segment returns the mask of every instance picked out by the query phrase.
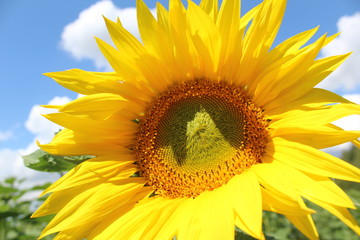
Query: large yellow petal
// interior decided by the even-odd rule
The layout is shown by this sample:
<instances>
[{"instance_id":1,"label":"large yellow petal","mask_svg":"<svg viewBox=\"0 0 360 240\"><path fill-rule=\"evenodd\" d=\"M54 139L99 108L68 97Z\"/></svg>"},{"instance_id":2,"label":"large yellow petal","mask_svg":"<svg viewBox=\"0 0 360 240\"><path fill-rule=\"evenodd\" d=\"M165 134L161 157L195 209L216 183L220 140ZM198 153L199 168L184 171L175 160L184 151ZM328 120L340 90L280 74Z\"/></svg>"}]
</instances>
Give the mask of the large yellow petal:
<instances>
[{"instance_id":1,"label":"large yellow petal","mask_svg":"<svg viewBox=\"0 0 360 240\"><path fill-rule=\"evenodd\" d=\"M335 129L329 125L322 126L308 126L305 128L298 127L288 128L280 128L274 129L271 134L273 138L280 137L291 142L295 142L310 146L319 149L331 147L337 145L355 140L360 137L360 131L345 131L341 129L339 130Z\"/></svg>"},{"instance_id":2,"label":"large yellow petal","mask_svg":"<svg viewBox=\"0 0 360 240\"><path fill-rule=\"evenodd\" d=\"M299 49L316 33L319 27L316 27L316 28L305 31L293 36L286 40L281 43L275 47L264 57L263 63L266 67L267 66L271 64L277 60L288 55L295 54L296 54Z\"/></svg>"},{"instance_id":3,"label":"large yellow petal","mask_svg":"<svg viewBox=\"0 0 360 240\"><path fill-rule=\"evenodd\" d=\"M298 81L306 72L311 66L314 60L318 54L325 40L325 35L318 40L308 50L296 55L285 62L283 60L287 58L282 58L278 61L281 63L276 62L269 66L269 70L265 69L258 78L261 80L254 80L258 83L255 90L254 97L254 101L258 103L258 105L263 106L270 101L278 96L280 92Z\"/></svg>"},{"instance_id":4,"label":"large yellow petal","mask_svg":"<svg viewBox=\"0 0 360 240\"><path fill-rule=\"evenodd\" d=\"M325 209L337 217L348 226L357 234L360 236L360 228L356 220L346 208L337 206L323 202L314 200L313 202L318 205Z\"/></svg>"},{"instance_id":5,"label":"large yellow petal","mask_svg":"<svg viewBox=\"0 0 360 240\"><path fill-rule=\"evenodd\" d=\"M315 211L306 207L303 203L303 201L301 197L299 197L297 201L294 200L290 198L286 195L278 191L273 191L270 189L266 189L262 187L261 189L262 199L262 205L264 210L270 211L285 215L292 215L296 216L301 215L305 215L310 214L315 212Z\"/></svg>"},{"instance_id":6,"label":"large yellow petal","mask_svg":"<svg viewBox=\"0 0 360 240\"><path fill-rule=\"evenodd\" d=\"M315 86L335 70L350 54L346 54L342 55L334 56L317 60L316 60L303 76L294 84L290 86L286 89L279 93L278 97L273 100L267 104L267 107L274 108L284 105L284 103L289 103L301 97L307 93Z\"/></svg>"},{"instance_id":7,"label":"large yellow petal","mask_svg":"<svg viewBox=\"0 0 360 240\"><path fill-rule=\"evenodd\" d=\"M217 17L218 13L218 0L201 0L200 4L199 5L204 11L212 20L214 22L216 22Z\"/></svg>"},{"instance_id":8,"label":"large yellow petal","mask_svg":"<svg viewBox=\"0 0 360 240\"><path fill-rule=\"evenodd\" d=\"M129 32L124 28L118 24L110 20L105 18L105 20L108 30L113 41L122 54L121 57L127 61L129 61L135 70L135 78L144 82L148 82L149 87L154 89L158 93L164 90L169 77L166 65L153 54L150 54L144 46ZM120 75L125 71L124 66L120 72L115 69ZM127 80L133 78L122 76ZM116 64L127 64L123 61ZM140 70L141 74L138 74Z\"/></svg>"},{"instance_id":9,"label":"large yellow petal","mask_svg":"<svg viewBox=\"0 0 360 240\"><path fill-rule=\"evenodd\" d=\"M56 82L65 87L71 90L85 95L97 93L122 93L122 84L120 83L121 79L116 73L90 72L78 69L72 69L66 71L60 72L56 72L46 73L43 75L53 78Z\"/></svg>"},{"instance_id":10,"label":"large yellow petal","mask_svg":"<svg viewBox=\"0 0 360 240\"><path fill-rule=\"evenodd\" d=\"M137 0L136 3L138 27L142 41L146 49L151 50L153 54L157 54L157 51L159 47L158 45L158 41L154 41L154 37L155 35L156 37L158 25L157 27L157 22L152 14L149 9L142 0Z\"/></svg>"},{"instance_id":11,"label":"large yellow petal","mask_svg":"<svg viewBox=\"0 0 360 240\"><path fill-rule=\"evenodd\" d=\"M206 191L194 199L188 199L188 202L186 206L187 210L185 210L187 215L188 221L188 225L180 224L178 235L179 240L183 239L183 240L195 238L203 240L230 239L234 239L234 216L233 207L229 199L231 195L228 194L227 186L223 186L212 191Z\"/></svg>"},{"instance_id":12,"label":"large yellow petal","mask_svg":"<svg viewBox=\"0 0 360 240\"><path fill-rule=\"evenodd\" d=\"M221 40L219 31L212 20L199 6L189 0L189 5L188 10L186 16L188 27L191 37L193 43L197 51L202 59L199 66L203 69L204 75L203 77L210 79L212 79L211 73L216 72L218 67L220 54Z\"/></svg>"},{"instance_id":13,"label":"large yellow petal","mask_svg":"<svg viewBox=\"0 0 360 240\"><path fill-rule=\"evenodd\" d=\"M72 101L71 102L61 106L58 106L57 109L61 112L78 115L85 115L91 118L99 120L104 119L124 108L128 104L128 100L124 98L119 95L110 93L99 93L97 94L93 94L81 97ZM48 105L43 107L49 107Z\"/></svg>"},{"instance_id":14,"label":"large yellow petal","mask_svg":"<svg viewBox=\"0 0 360 240\"><path fill-rule=\"evenodd\" d=\"M226 187L228 190L228 197L232 204L238 220L238 227L247 233L254 237L259 239L263 237L262 230L262 199L259 182L255 174L250 170L238 175L233 177L228 183Z\"/></svg>"},{"instance_id":15,"label":"large yellow petal","mask_svg":"<svg viewBox=\"0 0 360 240\"><path fill-rule=\"evenodd\" d=\"M252 17L250 13L247 18L240 18L241 2L238 0L233 1L231 0L223 1L216 24L219 29L221 36L221 46L220 65L218 69L219 75L223 80L231 82L235 82L238 84L245 85L242 78L242 73L240 73L240 65L242 56L243 40L245 30L246 26L250 20L254 17L256 11L252 11Z\"/></svg>"},{"instance_id":16,"label":"large yellow petal","mask_svg":"<svg viewBox=\"0 0 360 240\"><path fill-rule=\"evenodd\" d=\"M261 9L259 9L257 14L254 18L252 23L245 37L245 52L256 57L256 56L260 56L267 52L270 48L275 38L281 23L285 9L286 1L277 1L267 0L262 3Z\"/></svg>"},{"instance_id":17,"label":"large yellow petal","mask_svg":"<svg viewBox=\"0 0 360 240\"><path fill-rule=\"evenodd\" d=\"M286 216L290 222L294 224L295 227L299 229L302 233L310 239L312 240L316 240L319 239L319 235L317 231L316 227L310 214L301 216L286 215Z\"/></svg>"},{"instance_id":18,"label":"large yellow petal","mask_svg":"<svg viewBox=\"0 0 360 240\"><path fill-rule=\"evenodd\" d=\"M286 1L282 0L278 0L274 1L268 0L262 3L252 21L252 23L246 33L244 38L243 53L243 58L241 61L240 69L239 71L243 73L243 78L247 80L249 84L249 88L251 92L255 92L255 87L258 83L254 80L258 74L259 68L259 59L267 53L271 46L275 38L281 23L285 9Z\"/></svg>"},{"instance_id":19,"label":"large yellow petal","mask_svg":"<svg viewBox=\"0 0 360 240\"><path fill-rule=\"evenodd\" d=\"M252 169L256 174L259 179L261 185L271 190L280 191L289 196L295 196L294 200L298 199L297 193L311 201L314 199L339 206L351 208L354 208L352 201L341 191L335 185L328 185L325 187L305 174L280 162L274 162L272 163L265 163L252 166Z\"/></svg>"},{"instance_id":20,"label":"large yellow petal","mask_svg":"<svg viewBox=\"0 0 360 240\"><path fill-rule=\"evenodd\" d=\"M182 81L196 78L197 73L200 78L199 70L200 72L199 63L199 57L193 44L190 35L189 30L187 27L186 15L186 11L181 1L179 0L170 0L169 5L169 21L170 33L172 38L173 46L173 50L175 53L176 65L179 78L182 74Z\"/></svg>"},{"instance_id":21,"label":"large yellow petal","mask_svg":"<svg viewBox=\"0 0 360 240\"><path fill-rule=\"evenodd\" d=\"M330 91L324 89L314 88L310 90L300 98L293 101L285 102L283 101L281 105L276 101L276 103L272 102L267 103L264 107L265 109L265 113L270 119L272 115L277 115L296 108L305 106L306 107L319 107L330 104L337 103L352 103L352 102Z\"/></svg>"},{"instance_id":22,"label":"large yellow petal","mask_svg":"<svg viewBox=\"0 0 360 240\"><path fill-rule=\"evenodd\" d=\"M120 207L128 203L128 202L134 194L140 190L145 183L144 179L133 178L132 181L126 184L119 184L108 183L100 184L95 187L93 187L74 197L71 201L67 203L66 208L61 209L43 231L41 237L45 236L52 233L82 225L95 220L99 222L108 214Z\"/></svg>"},{"instance_id":23,"label":"large yellow petal","mask_svg":"<svg viewBox=\"0 0 360 240\"><path fill-rule=\"evenodd\" d=\"M140 80L136 78L140 76L138 76L136 67L134 63L134 60L124 53L118 50L111 45L104 41L100 39L95 37L98 47L112 68L121 78L121 79L125 79L128 81L140 81ZM142 81L144 81L143 78Z\"/></svg>"},{"instance_id":24,"label":"large yellow petal","mask_svg":"<svg viewBox=\"0 0 360 240\"><path fill-rule=\"evenodd\" d=\"M184 79L184 75L186 75L186 72L178 71L179 67L181 68L183 67L178 65L178 57L175 48L173 39L170 28L169 13L158 1L156 6L157 10L158 30L155 37L159 40L156 41L159 43L158 53L166 64L169 70L169 74L171 74L169 81L174 82Z\"/></svg>"},{"instance_id":25,"label":"large yellow petal","mask_svg":"<svg viewBox=\"0 0 360 240\"><path fill-rule=\"evenodd\" d=\"M99 228L103 231L95 235L93 239L110 239L155 239L156 235L163 228L168 227L174 230L163 239L170 239L174 236L176 228L180 225L167 226L166 222L176 210L186 199L174 199L154 198L139 203L134 208L123 215L116 218L105 228L101 226Z\"/></svg>"},{"instance_id":26,"label":"large yellow petal","mask_svg":"<svg viewBox=\"0 0 360 240\"><path fill-rule=\"evenodd\" d=\"M225 58L234 50L236 44L241 46L241 39L238 34L240 30L240 14L241 4L239 0L224 0L222 3L219 14L216 24L218 28L222 38L222 49L221 53L225 56L222 57Z\"/></svg>"},{"instance_id":27,"label":"large yellow petal","mask_svg":"<svg viewBox=\"0 0 360 240\"><path fill-rule=\"evenodd\" d=\"M113 154L124 152L124 147L114 143L107 142L101 139L96 136L91 137L91 136L78 133L74 133L72 130L64 129L55 135L51 143L47 144L38 144L41 149L47 152L52 154L69 156L76 155L92 155L96 156L105 155L111 152ZM128 144L130 143L124 140Z\"/></svg>"},{"instance_id":28,"label":"large yellow petal","mask_svg":"<svg viewBox=\"0 0 360 240\"><path fill-rule=\"evenodd\" d=\"M131 56L131 58L139 58L146 54L146 50L138 40L129 32L123 27L120 25L104 17L107 28L112 39L118 50L125 52L128 56Z\"/></svg>"},{"instance_id":29,"label":"large yellow petal","mask_svg":"<svg viewBox=\"0 0 360 240\"><path fill-rule=\"evenodd\" d=\"M348 104L337 104L329 106L325 106L321 108L301 107L296 108L293 110L285 112L281 114L270 116L268 117L276 121L270 123L270 128L273 128L298 127L300 123L303 127L307 126L322 125L328 124L346 116L353 115L360 115L360 105L354 104Z\"/></svg>"},{"instance_id":30,"label":"large yellow petal","mask_svg":"<svg viewBox=\"0 0 360 240\"><path fill-rule=\"evenodd\" d=\"M66 128L83 134L97 136L95 137L106 139L112 139L119 142L126 137L131 136L136 133L138 128L138 124L129 120L120 121L102 120L98 120L90 119L84 116L72 115L65 113L53 113L51 114L45 115L46 118Z\"/></svg>"},{"instance_id":31,"label":"large yellow petal","mask_svg":"<svg viewBox=\"0 0 360 240\"><path fill-rule=\"evenodd\" d=\"M45 190L42 194L43 195L50 192L53 192L71 188L90 183L96 182L100 183L103 181L113 177L120 178L127 178L139 170L133 163L135 160L134 156L129 154L120 154L118 155L107 155L89 159L72 169L61 178L54 183Z\"/></svg>"}]
</instances>

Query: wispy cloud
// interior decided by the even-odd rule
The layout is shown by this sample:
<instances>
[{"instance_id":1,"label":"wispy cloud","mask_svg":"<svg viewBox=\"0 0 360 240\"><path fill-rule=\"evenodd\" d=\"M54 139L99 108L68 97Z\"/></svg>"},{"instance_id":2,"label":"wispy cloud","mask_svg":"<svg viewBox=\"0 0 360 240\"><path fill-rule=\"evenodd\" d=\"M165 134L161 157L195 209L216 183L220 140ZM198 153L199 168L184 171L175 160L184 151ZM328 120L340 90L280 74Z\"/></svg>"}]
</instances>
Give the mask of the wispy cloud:
<instances>
[{"instance_id":1,"label":"wispy cloud","mask_svg":"<svg viewBox=\"0 0 360 240\"><path fill-rule=\"evenodd\" d=\"M34 134L36 139L42 142L49 141L54 135L54 133L59 131L61 127L58 125L51 122L41 115L43 114L47 114L55 111L52 109L44 108L38 105L34 105L36 106L33 106L29 114L28 118L25 122L25 126L28 131ZM55 97L47 104L52 105L62 105L66 103L71 101L71 99L67 97Z\"/></svg>"},{"instance_id":2,"label":"wispy cloud","mask_svg":"<svg viewBox=\"0 0 360 240\"><path fill-rule=\"evenodd\" d=\"M25 126L28 131L34 134L34 138L25 148L17 149L10 149L8 148L0 149L0 178L3 179L12 176L17 176L23 178L28 178L24 185L30 186L48 181L54 181L59 177L55 174L38 172L25 167L21 156L29 154L37 149L36 140L38 140L44 143L50 141L56 131L58 131L61 127L45 119L41 114L46 114L55 111L53 110L34 105L30 111L27 119L25 122ZM62 105L72 100L67 97L55 97L47 104L52 105Z\"/></svg>"},{"instance_id":3,"label":"wispy cloud","mask_svg":"<svg viewBox=\"0 0 360 240\"><path fill-rule=\"evenodd\" d=\"M344 16L339 19L337 23L337 29L342 34L322 50L322 56L327 57L352 52L352 55L333 73L325 80L318 86L324 88L331 90L341 90L344 92L354 92L359 91L360 83L360 69L359 65L360 61L360 11L351 16Z\"/></svg>"},{"instance_id":4,"label":"wispy cloud","mask_svg":"<svg viewBox=\"0 0 360 240\"><path fill-rule=\"evenodd\" d=\"M13 137L13 131L11 130L8 130L4 131L0 131L0 142L9 140L9 139Z\"/></svg>"}]
</instances>

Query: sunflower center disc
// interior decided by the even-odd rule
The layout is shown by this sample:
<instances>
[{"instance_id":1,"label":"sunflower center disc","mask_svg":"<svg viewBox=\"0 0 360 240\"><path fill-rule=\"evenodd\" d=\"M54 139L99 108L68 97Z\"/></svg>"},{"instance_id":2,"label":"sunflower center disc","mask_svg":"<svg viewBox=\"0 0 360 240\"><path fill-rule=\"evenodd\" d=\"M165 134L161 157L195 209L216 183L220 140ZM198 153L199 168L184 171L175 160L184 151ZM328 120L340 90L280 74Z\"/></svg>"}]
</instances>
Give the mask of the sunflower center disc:
<instances>
[{"instance_id":1,"label":"sunflower center disc","mask_svg":"<svg viewBox=\"0 0 360 240\"><path fill-rule=\"evenodd\" d=\"M179 167L190 172L196 173L197 171L210 170L223 163L224 158L231 157L242 144L243 136L242 132L243 128L243 120L241 114L232 111L226 103L210 96L202 96L200 97L190 97L174 104L168 111L165 116L166 120L159 126L158 130L159 134L156 143L163 155L169 160L169 164L175 167Z\"/></svg>"},{"instance_id":2,"label":"sunflower center disc","mask_svg":"<svg viewBox=\"0 0 360 240\"><path fill-rule=\"evenodd\" d=\"M234 175L239 174L254 164L260 163L268 139L267 122L262 116L262 111L251 102L242 88L231 86L223 82L212 82L204 80L197 80L178 85L170 89L159 98L151 102L140 124L136 153L142 176L148 178L148 183L160 194L170 197L195 197L205 190L212 190L228 182Z\"/></svg>"}]
</instances>

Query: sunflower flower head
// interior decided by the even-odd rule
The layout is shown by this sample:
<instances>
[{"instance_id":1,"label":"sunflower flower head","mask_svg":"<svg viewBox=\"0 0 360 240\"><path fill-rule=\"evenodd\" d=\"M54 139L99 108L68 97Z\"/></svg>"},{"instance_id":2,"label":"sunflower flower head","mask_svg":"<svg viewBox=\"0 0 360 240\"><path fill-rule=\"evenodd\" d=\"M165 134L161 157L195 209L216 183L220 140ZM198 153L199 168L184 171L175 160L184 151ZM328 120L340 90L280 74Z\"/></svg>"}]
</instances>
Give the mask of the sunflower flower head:
<instances>
[{"instance_id":1,"label":"sunflower flower head","mask_svg":"<svg viewBox=\"0 0 360 240\"><path fill-rule=\"evenodd\" d=\"M262 210L275 212L284 215L309 239L319 239L311 214L315 212L305 205L304 197L332 213L360 235L360 228L347 209L355 207L351 200L331 179L338 179L360 182L360 170L344 161L318 150L351 141L359 148L360 131L346 131L332 124L336 120L349 115L360 113L360 106L324 89L313 88L345 60L348 54L320 59L316 59L322 47L337 36L323 36L311 44L306 43L316 33L317 28L300 33L286 40L277 46L272 45L282 21L286 0L266 0L240 17L240 0L223 0L220 7L217 0L202 0L198 6L190 0L186 9L180 0L170 0L168 10L158 3L155 18L142 0L137 0L137 13L141 42L124 29L120 21L114 22L105 18L105 22L115 47L97 39L100 49L115 72L90 72L76 69L46 74L61 85L85 96L61 106L47 106L58 109L58 113L46 115L48 119L64 127L49 144L39 144L43 150L57 155L92 155L97 156L80 164L48 188L44 193L52 193L33 216L56 215L44 230L41 237L57 232L55 239L174 239L234 239L234 225L256 239L265 239L262 230Z\"/></svg>"}]
</instances>

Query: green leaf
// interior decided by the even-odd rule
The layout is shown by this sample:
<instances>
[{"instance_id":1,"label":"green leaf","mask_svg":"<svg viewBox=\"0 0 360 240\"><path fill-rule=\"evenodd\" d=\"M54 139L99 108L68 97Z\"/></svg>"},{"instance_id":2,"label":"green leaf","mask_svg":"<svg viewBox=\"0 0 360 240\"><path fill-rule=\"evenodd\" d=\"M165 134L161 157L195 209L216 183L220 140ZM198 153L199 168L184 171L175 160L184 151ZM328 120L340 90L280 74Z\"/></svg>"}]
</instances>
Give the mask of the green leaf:
<instances>
[{"instance_id":1,"label":"green leaf","mask_svg":"<svg viewBox=\"0 0 360 240\"><path fill-rule=\"evenodd\" d=\"M14 183L16 179L15 177L8 177L10 178L6 178L4 182L11 185L14 184Z\"/></svg>"},{"instance_id":2,"label":"green leaf","mask_svg":"<svg viewBox=\"0 0 360 240\"><path fill-rule=\"evenodd\" d=\"M40 149L32 153L23 157L24 162L25 166L35 170L46 172L61 172L68 171L77 165L88 159L95 157L89 155L71 156L67 156L53 155L46 152Z\"/></svg>"},{"instance_id":3,"label":"green leaf","mask_svg":"<svg viewBox=\"0 0 360 240\"><path fill-rule=\"evenodd\" d=\"M8 193L13 193L19 191L15 188L9 187L7 187L0 185L0 192L1 194Z\"/></svg>"},{"instance_id":4,"label":"green leaf","mask_svg":"<svg viewBox=\"0 0 360 240\"><path fill-rule=\"evenodd\" d=\"M235 234L235 240L256 240L256 239L252 237L249 235L248 235L240 230L240 229L236 227ZM275 238L271 236L266 236L265 234L266 240L276 240Z\"/></svg>"},{"instance_id":5,"label":"green leaf","mask_svg":"<svg viewBox=\"0 0 360 240\"><path fill-rule=\"evenodd\" d=\"M0 205L0 213L2 213L6 212L10 210L10 206L8 205Z\"/></svg>"},{"instance_id":6,"label":"green leaf","mask_svg":"<svg viewBox=\"0 0 360 240\"><path fill-rule=\"evenodd\" d=\"M59 172L68 171L81 162L73 162L66 160L62 156L52 155L40 149L28 155L24 156L23 157L24 163L26 167L39 171L48 172Z\"/></svg>"}]
</instances>

